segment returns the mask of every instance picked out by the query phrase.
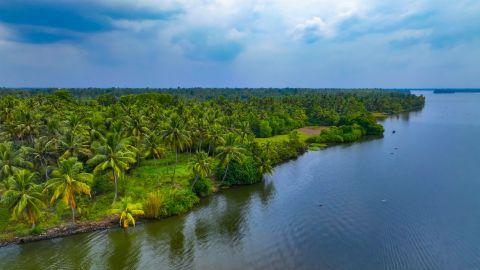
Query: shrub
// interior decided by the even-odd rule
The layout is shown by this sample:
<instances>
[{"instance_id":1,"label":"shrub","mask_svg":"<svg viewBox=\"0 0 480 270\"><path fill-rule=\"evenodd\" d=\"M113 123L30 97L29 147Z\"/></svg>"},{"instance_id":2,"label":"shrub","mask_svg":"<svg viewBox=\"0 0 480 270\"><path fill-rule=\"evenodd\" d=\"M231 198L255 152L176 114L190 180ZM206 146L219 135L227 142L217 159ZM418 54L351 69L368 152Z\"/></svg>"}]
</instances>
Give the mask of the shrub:
<instances>
[{"instance_id":1,"label":"shrub","mask_svg":"<svg viewBox=\"0 0 480 270\"><path fill-rule=\"evenodd\" d=\"M113 188L112 183L108 180L108 176L106 175L99 175L101 176L96 176L94 177L94 181L91 190L92 195L94 195L103 194L113 190Z\"/></svg>"},{"instance_id":2,"label":"shrub","mask_svg":"<svg viewBox=\"0 0 480 270\"><path fill-rule=\"evenodd\" d=\"M210 195L213 191L213 185L210 179L206 178L199 178L193 187L193 191L197 196L201 197L205 197Z\"/></svg>"},{"instance_id":3,"label":"shrub","mask_svg":"<svg viewBox=\"0 0 480 270\"><path fill-rule=\"evenodd\" d=\"M147 195L147 198L145 203L144 204L144 209L145 217L150 218L158 218L160 217L162 213L162 209L164 202L164 195L157 191L156 192L152 192Z\"/></svg>"},{"instance_id":4,"label":"shrub","mask_svg":"<svg viewBox=\"0 0 480 270\"><path fill-rule=\"evenodd\" d=\"M173 190L169 190L165 195L164 203L161 209L162 213L161 211L162 216L168 216L180 214L184 213L190 209L199 202L199 199L192 191L183 189L184 190L175 189Z\"/></svg>"},{"instance_id":5,"label":"shrub","mask_svg":"<svg viewBox=\"0 0 480 270\"><path fill-rule=\"evenodd\" d=\"M262 175L259 170L259 166L256 165L252 157L248 157L240 163L238 162L231 162L225 178L224 184L229 185L234 185L251 184L256 183L262 180ZM216 175L217 179L222 179L225 171L225 167L219 166L216 171Z\"/></svg>"}]
</instances>

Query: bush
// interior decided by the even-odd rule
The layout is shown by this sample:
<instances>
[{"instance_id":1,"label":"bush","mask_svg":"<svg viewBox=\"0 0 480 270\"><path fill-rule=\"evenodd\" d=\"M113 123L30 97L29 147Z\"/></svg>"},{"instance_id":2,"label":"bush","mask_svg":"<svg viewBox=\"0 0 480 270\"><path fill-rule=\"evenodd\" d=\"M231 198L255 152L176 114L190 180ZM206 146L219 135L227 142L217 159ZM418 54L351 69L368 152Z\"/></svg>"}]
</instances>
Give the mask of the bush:
<instances>
[{"instance_id":1,"label":"bush","mask_svg":"<svg viewBox=\"0 0 480 270\"><path fill-rule=\"evenodd\" d=\"M331 127L325 130L323 130L321 134L315 137L312 137L306 140L309 143L337 143L354 142L359 140L367 134L366 130L361 126L357 124L350 125L345 125L338 127Z\"/></svg>"},{"instance_id":2,"label":"bush","mask_svg":"<svg viewBox=\"0 0 480 270\"><path fill-rule=\"evenodd\" d=\"M147 198L145 203L144 204L144 209L145 217L150 218L158 218L160 217L162 213L162 209L164 202L164 197L161 193L157 191L158 192L152 192L147 195Z\"/></svg>"},{"instance_id":3,"label":"bush","mask_svg":"<svg viewBox=\"0 0 480 270\"><path fill-rule=\"evenodd\" d=\"M161 212L162 216L170 216L184 213L190 209L199 202L199 198L190 190L183 190L176 189L170 190L165 194L165 196L163 207L161 207Z\"/></svg>"},{"instance_id":4,"label":"bush","mask_svg":"<svg viewBox=\"0 0 480 270\"><path fill-rule=\"evenodd\" d=\"M110 180L109 182L107 175L102 175L98 176L95 176L93 184L91 190L92 188L92 195L94 195L103 194L113 190L113 186L111 182Z\"/></svg>"},{"instance_id":5,"label":"bush","mask_svg":"<svg viewBox=\"0 0 480 270\"><path fill-rule=\"evenodd\" d=\"M213 185L210 179L206 178L199 178L193 187L193 191L197 196L201 197L205 197L210 195L213 191Z\"/></svg>"},{"instance_id":6,"label":"bush","mask_svg":"<svg viewBox=\"0 0 480 270\"><path fill-rule=\"evenodd\" d=\"M240 163L236 162L231 162L228 169L225 179L224 184L229 185L234 185L251 184L256 183L262 180L262 175L259 170L259 166L256 165L252 157L247 157L244 161ZM216 168L216 175L217 179L222 180L224 176L225 169L222 165Z\"/></svg>"}]
</instances>

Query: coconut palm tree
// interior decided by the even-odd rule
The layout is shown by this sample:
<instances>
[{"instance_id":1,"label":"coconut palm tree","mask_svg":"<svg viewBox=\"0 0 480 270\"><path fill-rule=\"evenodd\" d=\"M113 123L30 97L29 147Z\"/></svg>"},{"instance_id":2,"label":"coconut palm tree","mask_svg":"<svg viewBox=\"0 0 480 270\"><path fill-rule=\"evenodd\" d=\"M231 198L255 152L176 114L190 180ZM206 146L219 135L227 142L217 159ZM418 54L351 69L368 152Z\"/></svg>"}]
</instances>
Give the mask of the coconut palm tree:
<instances>
[{"instance_id":1,"label":"coconut palm tree","mask_svg":"<svg viewBox=\"0 0 480 270\"><path fill-rule=\"evenodd\" d=\"M192 167L192 172L195 178L191 185L192 190L194 186L198 179L199 177L204 178L210 175L212 171L212 161L209 157L207 153L203 151L198 151L195 155L191 165Z\"/></svg>"},{"instance_id":2,"label":"coconut palm tree","mask_svg":"<svg viewBox=\"0 0 480 270\"><path fill-rule=\"evenodd\" d=\"M57 150L55 146L55 141L50 140L45 136L41 136L43 137L36 138L32 147L27 149L29 158L35 163L35 167L37 171L43 170L45 174L45 179L48 179L49 163L54 159Z\"/></svg>"},{"instance_id":3,"label":"coconut palm tree","mask_svg":"<svg viewBox=\"0 0 480 270\"><path fill-rule=\"evenodd\" d=\"M225 180L229 167L229 166L232 161L241 162L245 158L245 154L246 150L238 144L238 138L234 133L229 133L225 139L225 143L217 148L217 157L220 159L221 163L225 168L224 174L222 178L222 185Z\"/></svg>"},{"instance_id":4,"label":"coconut palm tree","mask_svg":"<svg viewBox=\"0 0 480 270\"><path fill-rule=\"evenodd\" d=\"M1 202L11 210L12 220L25 219L32 225L32 229L35 228L36 222L40 215L40 208L45 206L42 200L43 196L41 192L41 187L34 182L37 175L36 174L24 169L19 170L15 170L13 174L7 179L6 188L7 189L3 194Z\"/></svg>"},{"instance_id":5,"label":"coconut palm tree","mask_svg":"<svg viewBox=\"0 0 480 270\"><path fill-rule=\"evenodd\" d=\"M84 194L90 196L91 189L89 185L93 179L93 175L89 173L84 172L83 165L76 157L71 157L65 160L61 160L57 169L53 170L51 179L47 181L45 191L52 190L53 192L50 203L52 204L60 198L66 205L70 206L72 214L72 223L76 222L75 221L76 199L75 198L76 194Z\"/></svg>"},{"instance_id":6,"label":"coconut palm tree","mask_svg":"<svg viewBox=\"0 0 480 270\"><path fill-rule=\"evenodd\" d=\"M135 221L134 216L144 215L141 204L136 203L138 204L131 203L131 199L128 197L125 198L123 198L121 202L119 207L111 210L111 213L120 215L119 216L119 223L122 228L128 228L130 224L131 225L135 226Z\"/></svg>"},{"instance_id":7,"label":"coconut palm tree","mask_svg":"<svg viewBox=\"0 0 480 270\"><path fill-rule=\"evenodd\" d=\"M142 146L142 149L144 158L148 158L153 157L154 159L158 159L165 153L165 149L162 145L161 141L161 137L157 136L153 133L151 133L147 136L146 136Z\"/></svg>"},{"instance_id":8,"label":"coconut palm tree","mask_svg":"<svg viewBox=\"0 0 480 270\"><path fill-rule=\"evenodd\" d=\"M191 142L190 134L183 124L182 120L177 114L173 114L169 119L167 126L162 132L162 137L165 142L175 151L175 163L173 173L173 179L175 178L175 174L176 168L178 161L178 152L184 150Z\"/></svg>"},{"instance_id":9,"label":"coconut palm tree","mask_svg":"<svg viewBox=\"0 0 480 270\"><path fill-rule=\"evenodd\" d=\"M91 155L91 151L89 148L88 140L83 138L82 134L77 134L76 130L68 130L62 137L59 142L61 151L63 152L60 159L66 159L73 156L87 156L87 157Z\"/></svg>"},{"instance_id":10,"label":"coconut palm tree","mask_svg":"<svg viewBox=\"0 0 480 270\"><path fill-rule=\"evenodd\" d=\"M213 152L215 152L215 148L219 145L221 145L225 143L225 138L221 135L225 132L222 129L221 125L214 123L207 131L207 135L209 143L207 154L208 153L209 155L213 145Z\"/></svg>"},{"instance_id":11,"label":"coconut palm tree","mask_svg":"<svg viewBox=\"0 0 480 270\"><path fill-rule=\"evenodd\" d=\"M22 168L32 168L33 164L25 159L26 154L28 149L22 148L15 150L12 142L5 142L0 144L0 175L3 179L13 174L15 171Z\"/></svg>"},{"instance_id":12,"label":"coconut palm tree","mask_svg":"<svg viewBox=\"0 0 480 270\"><path fill-rule=\"evenodd\" d=\"M240 123L238 128L240 133L241 141L242 143L246 141L247 137L251 134L251 130L250 125L247 121L244 121Z\"/></svg>"},{"instance_id":13,"label":"coconut palm tree","mask_svg":"<svg viewBox=\"0 0 480 270\"><path fill-rule=\"evenodd\" d=\"M136 155L132 147L129 143L128 138L121 138L119 133L109 133L101 143L96 143L93 147L95 150L95 154L87 163L95 166L94 171L95 174L105 171L111 171L115 187L115 193L113 203L116 201L118 194L118 179L123 176L123 173L130 168L130 166L136 162Z\"/></svg>"}]
</instances>

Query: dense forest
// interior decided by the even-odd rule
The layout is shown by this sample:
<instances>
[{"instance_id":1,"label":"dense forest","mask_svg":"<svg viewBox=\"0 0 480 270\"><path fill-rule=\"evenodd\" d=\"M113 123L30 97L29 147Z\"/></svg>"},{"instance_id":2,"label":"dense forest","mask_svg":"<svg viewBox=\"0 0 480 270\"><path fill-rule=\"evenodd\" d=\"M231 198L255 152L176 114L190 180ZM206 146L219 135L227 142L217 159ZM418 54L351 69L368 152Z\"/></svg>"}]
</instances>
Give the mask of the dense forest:
<instances>
[{"instance_id":1,"label":"dense forest","mask_svg":"<svg viewBox=\"0 0 480 270\"><path fill-rule=\"evenodd\" d=\"M421 109L425 99L405 91L358 90L270 89L68 89L5 89L0 96L0 229L2 239L38 233L46 229L68 223L76 223L115 217L123 228L135 224L135 217L160 218L185 212L198 202L199 197L207 196L223 187L257 182L277 164L296 157L306 151L309 145L324 145L356 141L366 136L381 136L384 128L376 122L375 114L391 114ZM322 128L319 134L304 134L298 129L309 126Z\"/></svg>"}]
</instances>

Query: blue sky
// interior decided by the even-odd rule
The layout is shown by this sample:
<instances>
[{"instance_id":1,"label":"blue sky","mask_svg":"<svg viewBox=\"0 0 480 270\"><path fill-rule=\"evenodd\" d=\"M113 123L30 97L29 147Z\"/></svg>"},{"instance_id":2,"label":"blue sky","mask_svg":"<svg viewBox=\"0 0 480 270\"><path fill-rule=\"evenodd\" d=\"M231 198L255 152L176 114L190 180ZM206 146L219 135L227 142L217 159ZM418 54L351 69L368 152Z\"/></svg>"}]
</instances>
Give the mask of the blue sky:
<instances>
[{"instance_id":1,"label":"blue sky","mask_svg":"<svg viewBox=\"0 0 480 270\"><path fill-rule=\"evenodd\" d=\"M63 87L193 87L356 87L480 87L480 1L476 0L401 0L397 1L375 0L260 0L256 1L246 0L86 0L78 1L56 0L0 0L0 86Z\"/></svg>"}]
</instances>

